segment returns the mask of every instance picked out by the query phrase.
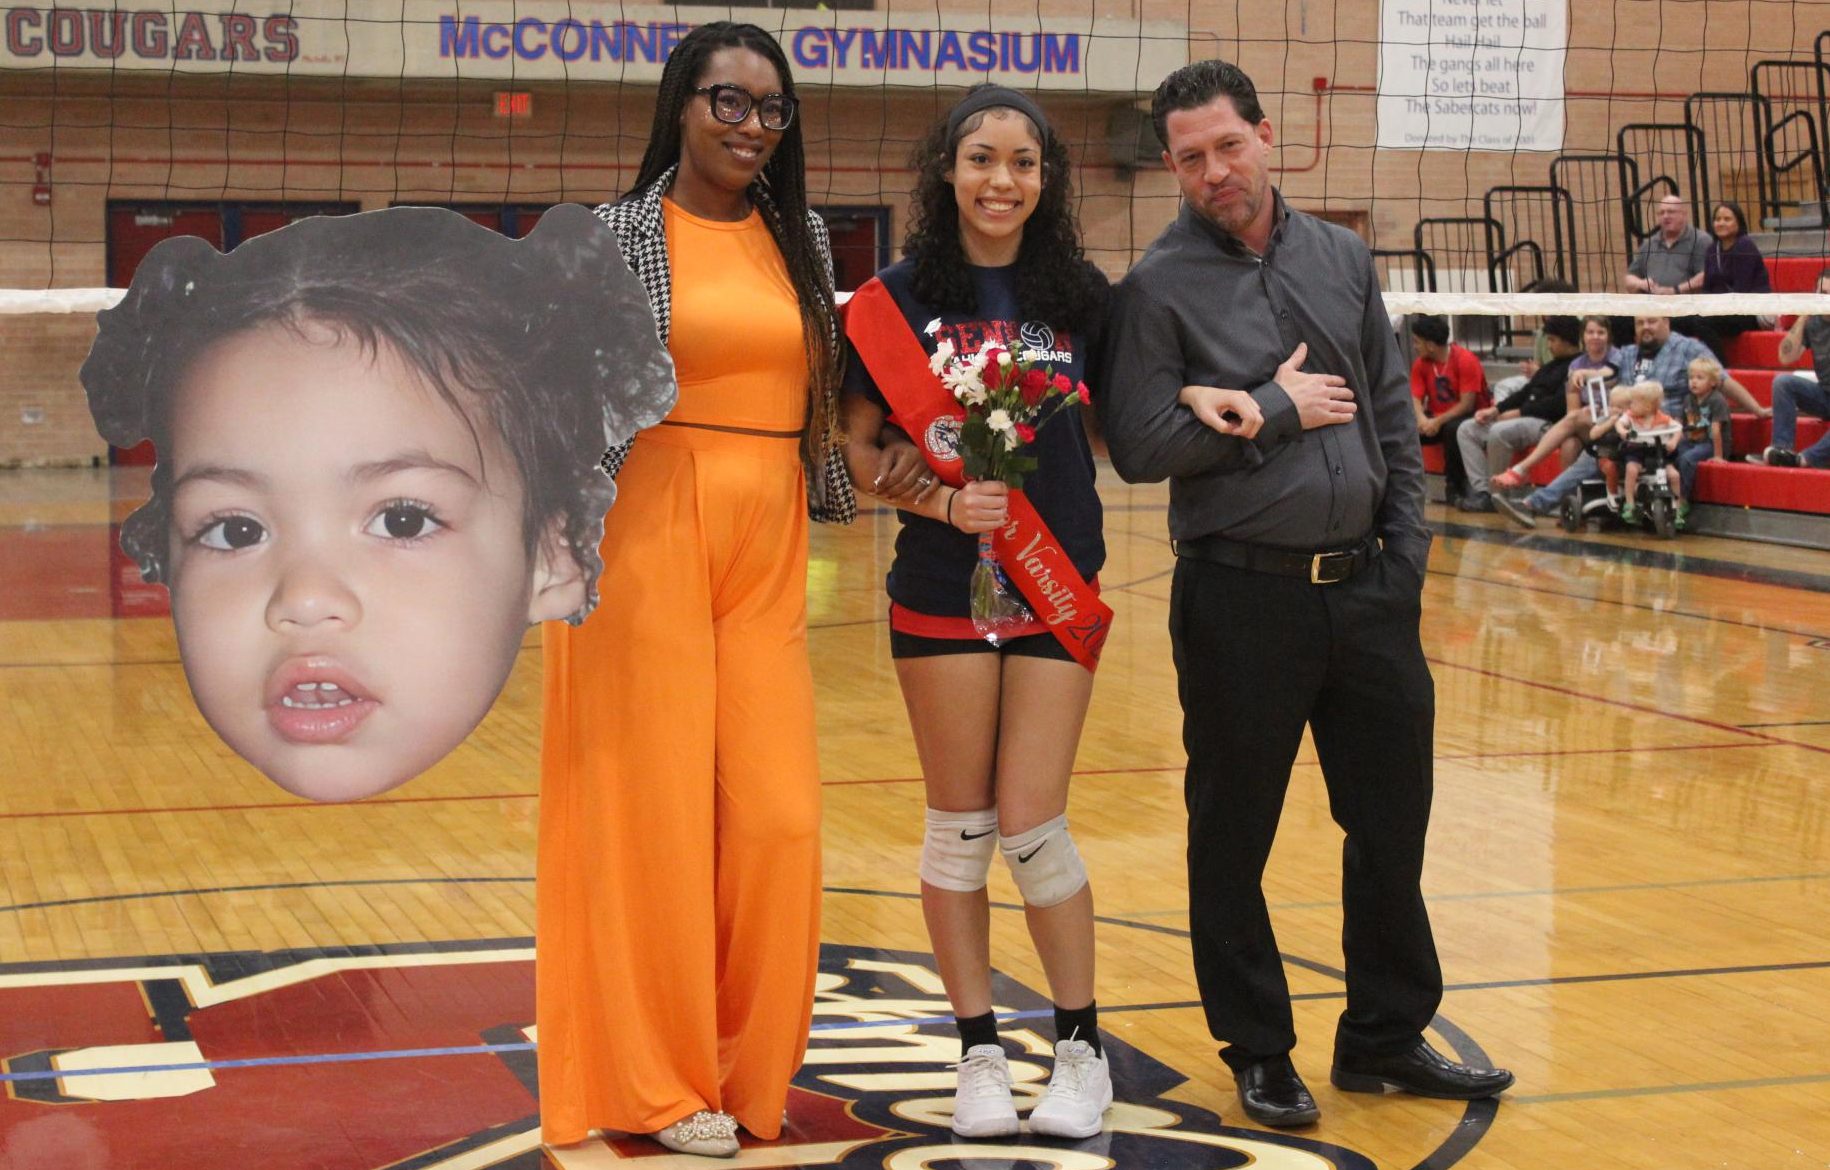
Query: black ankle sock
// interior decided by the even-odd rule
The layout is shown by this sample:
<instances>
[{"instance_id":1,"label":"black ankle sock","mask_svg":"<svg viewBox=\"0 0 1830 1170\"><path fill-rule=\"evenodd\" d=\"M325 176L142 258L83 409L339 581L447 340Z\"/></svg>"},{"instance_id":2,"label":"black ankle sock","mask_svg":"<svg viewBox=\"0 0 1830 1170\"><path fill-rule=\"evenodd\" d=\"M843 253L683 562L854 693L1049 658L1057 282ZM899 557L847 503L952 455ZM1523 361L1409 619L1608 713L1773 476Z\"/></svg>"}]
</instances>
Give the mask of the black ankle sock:
<instances>
[{"instance_id":1,"label":"black ankle sock","mask_svg":"<svg viewBox=\"0 0 1830 1170\"><path fill-rule=\"evenodd\" d=\"M1055 1024L1058 1040L1079 1039L1091 1044L1096 1054L1104 1054L1097 1028L1097 1004L1096 1000L1079 1009L1065 1009L1056 1004L1054 1008Z\"/></svg>"},{"instance_id":2,"label":"black ankle sock","mask_svg":"<svg viewBox=\"0 0 1830 1170\"><path fill-rule=\"evenodd\" d=\"M956 1024L961 1040L962 1057L970 1048L982 1045L999 1046L995 1014L989 1011L980 1015L969 1017L956 1017Z\"/></svg>"}]
</instances>

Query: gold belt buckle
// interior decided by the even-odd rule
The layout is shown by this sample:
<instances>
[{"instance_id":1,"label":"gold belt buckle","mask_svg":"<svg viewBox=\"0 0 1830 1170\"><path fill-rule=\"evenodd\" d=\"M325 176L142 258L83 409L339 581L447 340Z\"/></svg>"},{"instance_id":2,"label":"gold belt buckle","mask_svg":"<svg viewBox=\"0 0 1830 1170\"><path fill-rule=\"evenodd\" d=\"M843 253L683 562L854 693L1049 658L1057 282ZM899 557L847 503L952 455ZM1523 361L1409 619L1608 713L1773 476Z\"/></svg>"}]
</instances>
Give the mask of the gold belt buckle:
<instances>
[{"instance_id":1,"label":"gold belt buckle","mask_svg":"<svg viewBox=\"0 0 1830 1170\"><path fill-rule=\"evenodd\" d=\"M1318 553L1312 557L1310 580L1311 584L1318 585L1323 584L1320 574L1324 557L1330 554Z\"/></svg>"}]
</instances>

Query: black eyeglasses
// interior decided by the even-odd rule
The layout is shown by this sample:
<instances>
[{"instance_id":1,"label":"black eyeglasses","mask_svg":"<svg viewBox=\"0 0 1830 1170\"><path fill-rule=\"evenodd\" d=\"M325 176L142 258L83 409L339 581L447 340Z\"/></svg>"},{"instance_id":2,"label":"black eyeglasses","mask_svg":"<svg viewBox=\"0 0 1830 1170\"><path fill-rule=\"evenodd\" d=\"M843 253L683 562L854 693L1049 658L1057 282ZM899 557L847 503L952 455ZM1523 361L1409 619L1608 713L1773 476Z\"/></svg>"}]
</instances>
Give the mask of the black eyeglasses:
<instances>
[{"instance_id":1,"label":"black eyeglasses","mask_svg":"<svg viewBox=\"0 0 1830 1170\"><path fill-rule=\"evenodd\" d=\"M757 98L744 89L731 84L716 84L693 90L694 95L709 95L712 115L721 123L740 126L750 115L753 108L758 109L759 122L766 131L784 131L792 124L799 103L797 98L786 94L774 93Z\"/></svg>"}]
</instances>

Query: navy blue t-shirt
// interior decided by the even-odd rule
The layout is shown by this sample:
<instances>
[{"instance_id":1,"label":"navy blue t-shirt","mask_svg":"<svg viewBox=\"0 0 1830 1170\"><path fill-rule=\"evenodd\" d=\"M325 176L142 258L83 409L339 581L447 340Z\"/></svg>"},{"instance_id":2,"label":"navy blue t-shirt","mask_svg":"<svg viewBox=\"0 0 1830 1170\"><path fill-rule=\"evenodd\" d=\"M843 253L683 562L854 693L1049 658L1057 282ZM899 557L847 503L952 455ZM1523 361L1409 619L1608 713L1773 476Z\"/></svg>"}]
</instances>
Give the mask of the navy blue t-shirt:
<instances>
[{"instance_id":1,"label":"navy blue t-shirt","mask_svg":"<svg viewBox=\"0 0 1830 1170\"><path fill-rule=\"evenodd\" d=\"M1015 267L972 267L979 307L977 313L939 312L917 301L912 289L913 263L905 259L877 274L930 355L942 339L951 340L962 355L970 355L992 341L1018 352L1033 348L1056 356L1046 364L1076 383L1084 381L1090 368L1087 337L1041 323L1022 321L1016 294ZM1037 469L1025 477L1024 491L1083 577L1090 581L1105 563L1101 506L1094 484L1094 464L1078 405L1056 410L1052 403L1029 450L1038 460ZM977 561L977 538L940 521L899 509L901 527L886 584L890 600L915 612L945 617L968 616L970 578ZM858 354L849 345L844 391L863 395L890 413L890 408ZM933 335L923 331L937 317L942 325Z\"/></svg>"}]
</instances>

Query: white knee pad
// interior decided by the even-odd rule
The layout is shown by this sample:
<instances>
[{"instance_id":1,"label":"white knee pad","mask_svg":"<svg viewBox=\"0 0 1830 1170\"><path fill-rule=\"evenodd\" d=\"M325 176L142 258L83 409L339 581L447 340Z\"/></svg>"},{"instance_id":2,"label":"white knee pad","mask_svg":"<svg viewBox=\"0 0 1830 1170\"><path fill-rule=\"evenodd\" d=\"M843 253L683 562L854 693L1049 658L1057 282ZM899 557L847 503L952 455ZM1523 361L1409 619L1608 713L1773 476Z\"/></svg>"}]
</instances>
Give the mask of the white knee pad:
<instances>
[{"instance_id":1,"label":"white knee pad","mask_svg":"<svg viewBox=\"0 0 1830 1170\"><path fill-rule=\"evenodd\" d=\"M965 812L949 812L929 808L926 812L926 829L920 865L920 875L923 881L940 889L957 892L974 892L985 888L997 843L997 813L995 808Z\"/></svg>"},{"instance_id":2,"label":"white knee pad","mask_svg":"<svg viewBox=\"0 0 1830 1170\"><path fill-rule=\"evenodd\" d=\"M1062 815L1015 836L999 836L1000 849L1026 904L1040 908L1047 908L1067 900L1087 884L1087 873L1068 829L1066 816Z\"/></svg>"}]
</instances>

